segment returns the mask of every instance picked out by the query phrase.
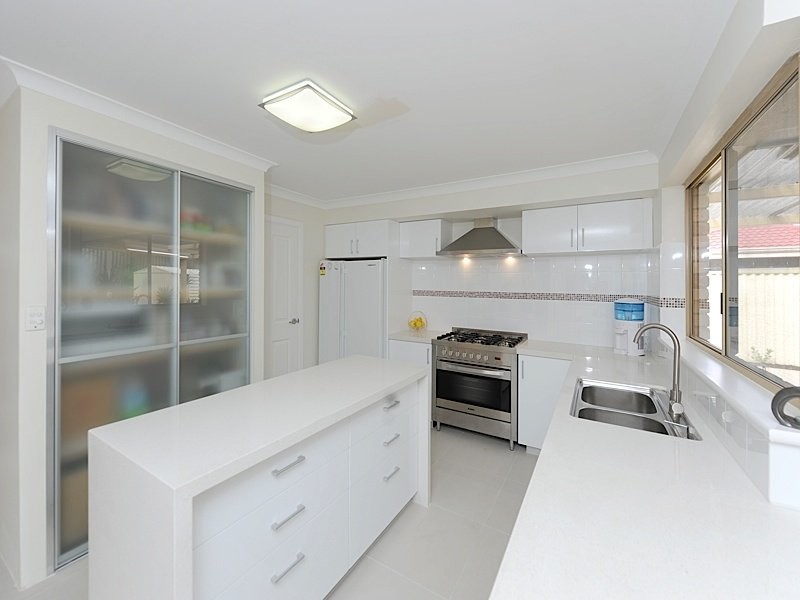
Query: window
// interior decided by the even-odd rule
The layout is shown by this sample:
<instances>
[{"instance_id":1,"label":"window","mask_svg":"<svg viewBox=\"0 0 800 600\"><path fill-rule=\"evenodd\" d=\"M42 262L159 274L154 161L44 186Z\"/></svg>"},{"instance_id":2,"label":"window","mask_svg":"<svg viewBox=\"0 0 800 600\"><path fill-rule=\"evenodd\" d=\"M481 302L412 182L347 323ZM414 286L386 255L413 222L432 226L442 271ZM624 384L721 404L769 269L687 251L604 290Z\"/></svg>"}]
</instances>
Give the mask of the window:
<instances>
[{"instance_id":1,"label":"window","mask_svg":"<svg viewBox=\"0 0 800 600\"><path fill-rule=\"evenodd\" d=\"M783 69L725 137L687 189L691 235L690 254L691 281L688 306L690 336L711 350L726 357L770 387L800 385L800 158L797 151L800 138L800 97L796 58L792 70Z\"/></svg>"}]
</instances>

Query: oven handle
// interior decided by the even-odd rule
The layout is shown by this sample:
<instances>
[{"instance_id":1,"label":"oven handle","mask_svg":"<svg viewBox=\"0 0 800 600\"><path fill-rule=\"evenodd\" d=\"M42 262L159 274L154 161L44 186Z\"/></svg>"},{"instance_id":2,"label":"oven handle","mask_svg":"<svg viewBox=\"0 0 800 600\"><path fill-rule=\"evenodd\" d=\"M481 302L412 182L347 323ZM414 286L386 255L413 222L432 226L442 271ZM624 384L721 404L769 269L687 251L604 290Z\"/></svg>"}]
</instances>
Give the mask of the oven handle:
<instances>
[{"instance_id":1,"label":"oven handle","mask_svg":"<svg viewBox=\"0 0 800 600\"><path fill-rule=\"evenodd\" d=\"M483 369L439 360L436 365L437 369L473 375L483 376L505 380L511 380L511 371L505 370Z\"/></svg>"}]
</instances>

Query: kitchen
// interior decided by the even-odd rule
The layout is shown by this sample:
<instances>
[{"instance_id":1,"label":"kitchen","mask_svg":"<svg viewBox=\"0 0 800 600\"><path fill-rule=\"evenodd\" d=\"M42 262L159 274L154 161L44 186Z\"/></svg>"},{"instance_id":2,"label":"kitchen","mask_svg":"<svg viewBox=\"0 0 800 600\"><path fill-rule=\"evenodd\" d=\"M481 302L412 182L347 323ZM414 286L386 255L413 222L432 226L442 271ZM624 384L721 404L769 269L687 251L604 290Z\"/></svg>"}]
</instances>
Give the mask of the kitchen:
<instances>
[{"instance_id":1,"label":"kitchen","mask_svg":"<svg viewBox=\"0 0 800 600\"><path fill-rule=\"evenodd\" d=\"M651 243L618 252L470 260L434 258L430 254L407 260L407 304L386 334L407 330L406 321L413 311L424 313L430 330L444 332L458 326L526 333L530 340L611 348L613 325L611 296L644 298L648 319L671 326L684 342L685 357L714 379L713 385L768 402L772 394L734 376L685 340L686 238L684 182L784 62L797 50L797 14L780 13L778 2L719 5L717 29L689 54L671 57L693 74L668 72L673 84L657 143L649 147L640 137L625 145L623 131L648 129L641 124L654 117L632 101L624 112L631 123L627 130L619 121L604 130L600 111L591 114L598 125L583 124L562 142L539 120L535 127L549 141L551 158L535 160L521 151L531 140L511 138L507 123L497 123L508 150L488 144L479 154L461 153L448 174L433 176L423 165L440 163L459 146L463 130L452 131L447 148L419 146L425 134L404 124L415 112L398 101L376 100L373 113L357 111L356 125L313 138L314 143L255 112L265 89L249 104L267 136L286 141L286 155L237 151L222 130L205 130L182 111L162 112L159 100L142 100L113 85L133 85L110 77L116 66L95 69L110 78L101 85L24 54L25 43L0 47L0 54L10 58L2 67L2 116L3 196L21 199L5 206L3 237L8 247L7 272L19 281L18 294L5 298L4 372L3 477L13 483L2 495L0 552L16 586L57 585L81 567L72 564L46 580L52 569L52 548L48 548L48 433L48 330L27 329L19 318L30 306L53 310L48 271L47 207L51 128L121 154L159 158L155 163L247 187L253 201L252 214L270 217L250 221L249 381L279 373L282 364L310 367L317 363L319 260L337 257L325 252L324 226L377 221L409 222L438 220L452 224L454 240L478 219L492 217L512 241L525 247L524 211L648 199L653 202ZM292 343L301 347L290 359L276 356L281 341L272 337L274 308L282 300L271 283L278 266L270 263L278 218L302 224L295 264L301 309L288 317L301 319ZM403 128L393 139L396 155L417 155L423 166L405 179L389 152L377 166L355 176L334 154L374 130ZM556 447L569 455L564 438L551 428L535 479L551 486ZM655 88L657 76L643 73L616 83L629 94ZM761 462L734 440L731 455L758 480ZM590 108L563 102L541 110L545 115L590 113ZM606 10L623 23L637 23L621 2ZM610 144L571 153L568 148L606 136ZM650 382L669 387L668 365ZM626 49L607 43L604 50L621 61ZM195 239L213 240L221 231L191 231ZM573 417L555 409L553 427ZM682 23L680 15L649 15L659 23L668 17ZM297 172L301 163L314 170L314 178ZM222 337L226 332L210 326L204 335ZM767 408L755 417L758 423L772 418ZM441 122L427 122L425 132L442 129ZM347 158L351 165L367 158L364 154ZM690 412L693 423L702 428L702 417ZM630 73L640 73L642 64L630 65ZM575 362L566 376L575 382ZM739 432L736 423L726 424L728 431ZM203 139L192 135L191 129L206 133ZM226 281L223 268L213 276ZM584 354L603 363L601 354ZM13 15L4 23L23 23ZM460 21L464 31L476 25ZM518 153L523 160L503 159ZM9 30L2 39L16 39ZM538 31L551 44L558 42Z\"/></svg>"}]
</instances>

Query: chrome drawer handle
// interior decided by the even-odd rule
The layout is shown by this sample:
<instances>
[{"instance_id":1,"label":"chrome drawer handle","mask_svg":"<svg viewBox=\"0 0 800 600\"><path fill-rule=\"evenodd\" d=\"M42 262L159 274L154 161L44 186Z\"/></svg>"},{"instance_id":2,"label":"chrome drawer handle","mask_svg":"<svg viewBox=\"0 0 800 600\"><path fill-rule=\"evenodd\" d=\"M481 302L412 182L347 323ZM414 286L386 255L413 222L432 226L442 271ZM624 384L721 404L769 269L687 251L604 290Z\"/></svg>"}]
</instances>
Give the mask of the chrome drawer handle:
<instances>
[{"instance_id":1,"label":"chrome drawer handle","mask_svg":"<svg viewBox=\"0 0 800 600\"><path fill-rule=\"evenodd\" d=\"M400 467L399 466L395 466L393 470L390 474L383 476L383 481L387 482L392 478L400 471Z\"/></svg>"},{"instance_id":2,"label":"chrome drawer handle","mask_svg":"<svg viewBox=\"0 0 800 600\"><path fill-rule=\"evenodd\" d=\"M395 441L400 437L400 433L395 433L393 437L390 439L383 442L383 446L387 447Z\"/></svg>"},{"instance_id":3,"label":"chrome drawer handle","mask_svg":"<svg viewBox=\"0 0 800 600\"><path fill-rule=\"evenodd\" d=\"M306 457L303 455L299 455L296 460L292 462L284 467L279 469L274 469L272 472L272 476L277 477L306 460Z\"/></svg>"},{"instance_id":4,"label":"chrome drawer handle","mask_svg":"<svg viewBox=\"0 0 800 600\"><path fill-rule=\"evenodd\" d=\"M279 582L293 569L304 560L305 556L303 553L298 553L294 562L288 566L285 570L278 574L273 575L270 580L273 584L277 584Z\"/></svg>"},{"instance_id":5,"label":"chrome drawer handle","mask_svg":"<svg viewBox=\"0 0 800 600\"><path fill-rule=\"evenodd\" d=\"M282 520L278 522L274 522L271 526L272 530L277 531L285 525L294 518L300 514L306 509L305 505L299 504L295 511L286 517Z\"/></svg>"},{"instance_id":6,"label":"chrome drawer handle","mask_svg":"<svg viewBox=\"0 0 800 600\"><path fill-rule=\"evenodd\" d=\"M395 399L390 403L382 407L384 411L388 411L400 404L400 401Z\"/></svg>"}]
</instances>

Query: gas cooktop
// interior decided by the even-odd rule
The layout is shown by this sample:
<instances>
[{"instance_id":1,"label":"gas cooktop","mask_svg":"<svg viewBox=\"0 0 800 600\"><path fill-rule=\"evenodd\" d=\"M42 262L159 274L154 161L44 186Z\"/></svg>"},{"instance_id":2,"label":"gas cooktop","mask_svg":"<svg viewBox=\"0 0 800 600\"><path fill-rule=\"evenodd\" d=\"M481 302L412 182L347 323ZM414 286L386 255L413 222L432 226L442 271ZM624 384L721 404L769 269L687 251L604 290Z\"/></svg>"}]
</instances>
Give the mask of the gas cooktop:
<instances>
[{"instance_id":1,"label":"gas cooktop","mask_svg":"<svg viewBox=\"0 0 800 600\"><path fill-rule=\"evenodd\" d=\"M438 336L436 339L443 342L466 343L505 348L513 348L527 339L527 334L523 333L461 328L453 328L451 332Z\"/></svg>"}]
</instances>

